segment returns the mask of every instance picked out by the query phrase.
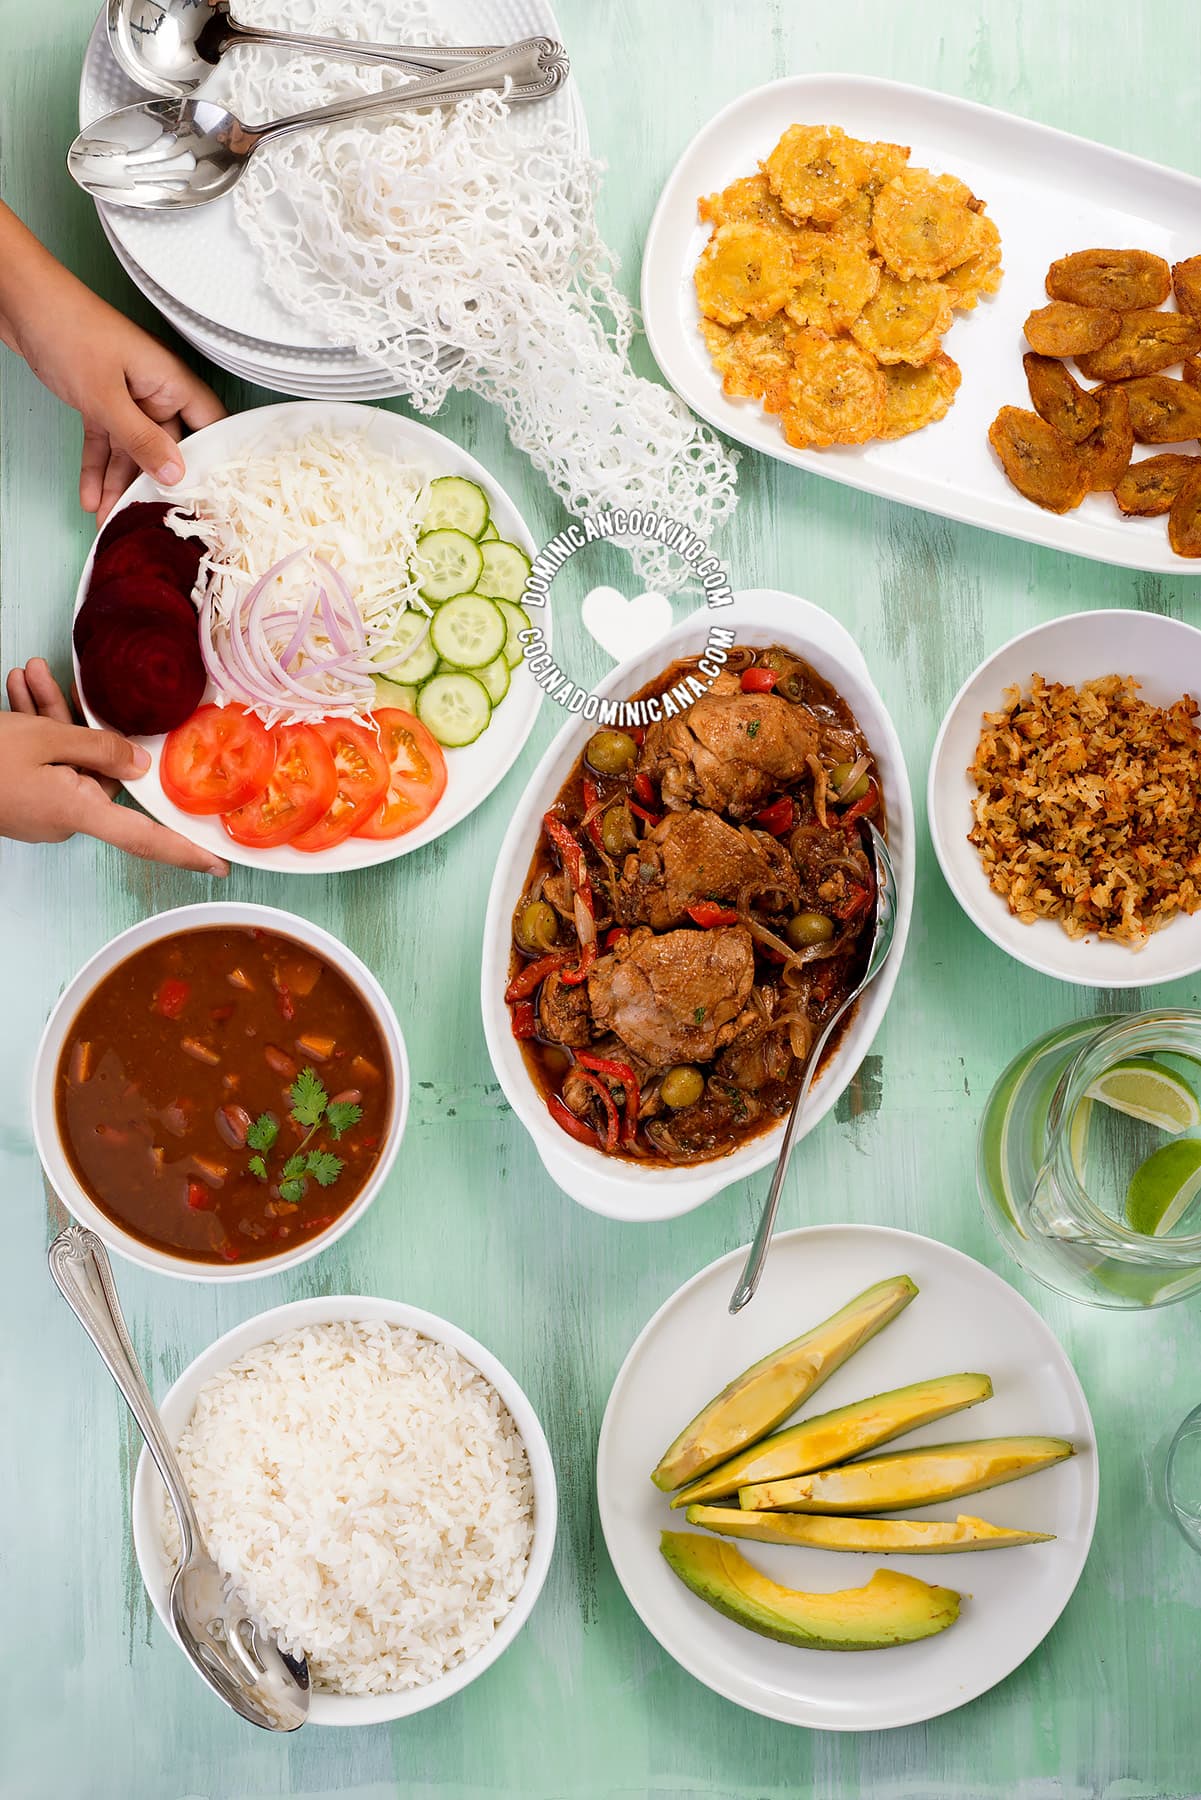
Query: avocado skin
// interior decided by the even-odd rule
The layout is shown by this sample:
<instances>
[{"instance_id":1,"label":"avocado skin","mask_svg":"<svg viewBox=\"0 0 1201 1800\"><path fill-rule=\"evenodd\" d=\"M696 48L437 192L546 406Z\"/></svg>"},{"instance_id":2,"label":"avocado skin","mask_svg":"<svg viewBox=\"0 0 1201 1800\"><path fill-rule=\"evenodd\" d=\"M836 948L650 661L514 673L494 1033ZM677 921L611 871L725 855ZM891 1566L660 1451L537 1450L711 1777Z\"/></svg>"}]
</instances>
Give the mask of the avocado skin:
<instances>
[{"instance_id":1,"label":"avocado skin","mask_svg":"<svg viewBox=\"0 0 1201 1800\"><path fill-rule=\"evenodd\" d=\"M1075 1454L1071 1441L1047 1437L1013 1436L936 1445L864 1459L787 1481L749 1485L739 1490L740 1505L749 1510L794 1510L799 1512L856 1514L894 1511L946 1501L1017 1480Z\"/></svg>"},{"instance_id":2,"label":"avocado skin","mask_svg":"<svg viewBox=\"0 0 1201 1800\"><path fill-rule=\"evenodd\" d=\"M1054 1534L997 1527L970 1515L961 1515L952 1523L941 1521L918 1521L780 1512L743 1512L738 1507L690 1505L686 1514L688 1523L706 1528L720 1535L756 1541L863 1554L946 1554L1014 1547L1054 1540Z\"/></svg>"},{"instance_id":3,"label":"avocado skin","mask_svg":"<svg viewBox=\"0 0 1201 1800\"><path fill-rule=\"evenodd\" d=\"M698 1598L739 1625L792 1647L844 1651L885 1649L938 1634L956 1621L960 1605L960 1594L890 1570L877 1570L865 1587L834 1594L809 1594L773 1583L730 1546L696 1533L662 1532L661 1550L670 1567Z\"/></svg>"},{"instance_id":4,"label":"avocado skin","mask_svg":"<svg viewBox=\"0 0 1201 1800\"><path fill-rule=\"evenodd\" d=\"M908 1275L900 1275L875 1284L817 1326L744 1370L695 1416L666 1451L650 1478L665 1493L694 1480L779 1425L857 1350L915 1298L919 1289Z\"/></svg>"}]
</instances>

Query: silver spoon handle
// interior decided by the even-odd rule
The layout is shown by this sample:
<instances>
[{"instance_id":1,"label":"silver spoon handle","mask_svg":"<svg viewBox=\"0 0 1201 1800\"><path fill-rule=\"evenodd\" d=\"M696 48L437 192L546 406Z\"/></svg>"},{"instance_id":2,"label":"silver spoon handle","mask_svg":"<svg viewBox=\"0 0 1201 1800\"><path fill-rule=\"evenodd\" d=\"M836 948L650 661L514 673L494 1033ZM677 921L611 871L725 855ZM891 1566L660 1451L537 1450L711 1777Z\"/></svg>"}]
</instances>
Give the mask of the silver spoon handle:
<instances>
[{"instance_id":1,"label":"silver spoon handle","mask_svg":"<svg viewBox=\"0 0 1201 1800\"><path fill-rule=\"evenodd\" d=\"M123 1318L106 1249L96 1233L73 1223L57 1235L47 1251L50 1273L98 1351L132 1413L168 1491L179 1522L182 1549L181 1562L187 1564L202 1533L175 1453L156 1409Z\"/></svg>"},{"instance_id":2,"label":"silver spoon handle","mask_svg":"<svg viewBox=\"0 0 1201 1800\"><path fill-rule=\"evenodd\" d=\"M431 72L452 71L458 64L493 55L500 46L415 46L368 43L348 38L286 32L248 25L229 16L227 42L234 44L262 44L322 52L338 58L368 62L380 61Z\"/></svg>"},{"instance_id":3,"label":"silver spoon handle","mask_svg":"<svg viewBox=\"0 0 1201 1800\"><path fill-rule=\"evenodd\" d=\"M753 1297L759 1283L774 1228L781 1192L788 1169L797 1126L824 1048L833 1030L858 995L858 988L832 1016L820 1034L811 1052L799 1090L790 1111L784 1137L765 1204L738 1283L729 1302L729 1313L736 1314Z\"/></svg>"}]
</instances>

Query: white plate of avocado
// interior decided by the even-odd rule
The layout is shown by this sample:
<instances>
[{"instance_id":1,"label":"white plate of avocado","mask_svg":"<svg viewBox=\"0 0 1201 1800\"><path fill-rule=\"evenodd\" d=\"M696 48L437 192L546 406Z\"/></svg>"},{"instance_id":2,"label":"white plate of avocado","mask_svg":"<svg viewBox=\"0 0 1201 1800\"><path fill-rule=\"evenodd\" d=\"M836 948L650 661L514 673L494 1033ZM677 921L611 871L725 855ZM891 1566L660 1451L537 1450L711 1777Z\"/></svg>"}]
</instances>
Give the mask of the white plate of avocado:
<instances>
[{"instance_id":1,"label":"white plate of avocado","mask_svg":"<svg viewBox=\"0 0 1201 1800\"><path fill-rule=\"evenodd\" d=\"M780 1234L754 1302L732 1317L727 1306L745 1251L734 1251L703 1270L671 1297L639 1335L613 1385L598 1447L598 1498L608 1552L631 1604L665 1650L698 1680L739 1705L777 1720L826 1730L879 1730L925 1721L973 1700L1009 1675L1045 1638L1077 1586L1091 1543L1099 1494L1096 1444L1085 1395L1061 1346L1032 1306L991 1271L945 1244L890 1228L843 1224Z\"/></svg>"}]
</instances>

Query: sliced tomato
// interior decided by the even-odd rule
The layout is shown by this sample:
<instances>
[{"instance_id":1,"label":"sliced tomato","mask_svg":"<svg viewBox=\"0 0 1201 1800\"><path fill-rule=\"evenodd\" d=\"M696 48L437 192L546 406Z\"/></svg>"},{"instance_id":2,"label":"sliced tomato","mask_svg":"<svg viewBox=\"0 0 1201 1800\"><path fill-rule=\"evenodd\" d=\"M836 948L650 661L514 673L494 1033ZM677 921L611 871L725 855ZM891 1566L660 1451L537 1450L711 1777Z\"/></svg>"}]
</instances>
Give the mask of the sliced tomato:
<instances>
[{"instance_id":1,"label":"sliced tomato","mask_svg":"<svg viewBox=\"0 0 1201 1800\"><path fill-rule=\"evenodd\" d=\"M287 844L323 817L334 797L338 780L332 753L317 728L304 724L275 727L272 734L276 744L274 767L264 790L248 804L222 815L222 825L232 840L251 848L265 849Z\"/></svg>"},{"instance_id":2,"label":"sliced tomato","mask_svg":"<svg viewBox=\"0 0 1201 1800\"><path fill-rule=\"evenodd\" d=\"M349 837L359 824L377 809L389 786L389 767L374 732L350 720L326 720L314 725L333 757L337 778L335 794L326 812L312 825L292 838L292 847L303 852L316 853L331 848Z\"/></svg>"},{"instance_id":3,"label":"sliced tomato","mask_svg":"<svg viewBox=\"0 0 1201 1800\"><path fill-rule=\"evenodd\" d=\"M383 708L373 714L379 733L379 744L388 768L388 788L379 807L357 824L353 835L370 839L388 839L408 832L423 822L435 808L447 785L447 770L443 752L427 728L411 714L395 708Z\"/></svg>"},{"instance_id":4,"label":"sliced tomato","mask_svg":"<svg viewBox=\"0 0 1201 1800\"><path fill-rule=\"evenodd\" d=\"M270 733L257 717L238 708L205 704L166 736L160 764L160 780L167 798L182 810L193 815L208 815L228 812L246 805L264 790L271 775L276 745Z\"/></svg>"}]
</instances>

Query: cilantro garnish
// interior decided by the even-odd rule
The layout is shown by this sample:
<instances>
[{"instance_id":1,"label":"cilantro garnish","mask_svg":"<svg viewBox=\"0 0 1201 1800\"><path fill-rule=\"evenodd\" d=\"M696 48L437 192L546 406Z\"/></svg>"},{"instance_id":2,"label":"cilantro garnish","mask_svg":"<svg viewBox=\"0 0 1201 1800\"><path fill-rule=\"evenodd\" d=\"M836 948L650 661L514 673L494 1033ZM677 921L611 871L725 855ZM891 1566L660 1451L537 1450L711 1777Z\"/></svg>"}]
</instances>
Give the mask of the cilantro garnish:
<instances>
[{"instance_id":1,"label":"cilantro garnish","mask_svg":"<svg viewBox=\"0 0 1201 1800\"><path fill-rule=\"evenodd\" d=\"M355 1102L330 1102L325 1086L311 1065L302 1069L289 1089L290 1118L306 1132L297 1148L285 1160L277 1176L279 1198L290 1204L298 1204L306 1195L310 1178L324 1188L332 1186L343 1172L344 1160L331 1151L308 1147L318 1131L325 1128L336 1142L362 1118L362 1107ZM276 1145L280 1125L273 1115L264 1112L247 1130L247 1146L256 1153L248 1159L248 1172L265 1184L271 1179L266 1157Z\"/></svg>"},{"instance_id":2,"label":"cilantro garnish","mask_svg":"<svg viewBox=\"0 0 1201 1800\"><path fill-rule=\"evenodd\" d=\"M291 1115L299 1125L314 1128L320 1123L328 1102L327 1091L312 1066L306 1066L297 1076L288 1094L292 1102Z\"/></svg>"},{"instance_id":3,"label":"cilantro garnish","mask_svg":"<svg viewBox=\"0 0 1201 1800\"><path fill-rule=\"evenodd\" d=\"M331 1102L326 1111L326 1123L334 1140L338 1140L362 1118L362 1107L356 1103L350 1102Z\"/></svg>"},{"instance_id":4,"label":"cilantro garnish","mask_svg":"<svg viewBox=\"0 0 1201 1800\"><path fill-rule=\"evenodd\" d=\"M704 1021L706 1008L703 1006L697 1006L694 1011L694 1020L698 1025Z\"/></svg>"},{"instance_id":5,"label":"cilantro garnish","mask_svg":"<svg viewBox=\"0 0 1201 1800\"><path fill-rule=\"evenodd\" d=\"M267 1167L263 1156L256 1154L249 1159L248 1171L260 1181L265 1183L268 1179Z\"/></svg>"},{"instance_id":6,"label":"cilantro garnish","mask_svg":"<svg viewBox=\"0 0 1201 1800\"><path fill-rule=\"evenodd\" d=\"M746 730L749 738L754 739L759 732L761 721L757 719L754 719L748 723Z\"/></svg>"},{"instance_id":7,"label":"cilantro garnish","mask_svg":"<svg viewBox=\"0 0 1201 1800\"><path fill-rule=\"evenodd\" d=\"M269 1151L274 1147L278 1134L278 1123L272 1114L263 1113L251 1125L247 1131L247 1143L251 1149L262 1152Z\"/></svg>"}]
</instances>

